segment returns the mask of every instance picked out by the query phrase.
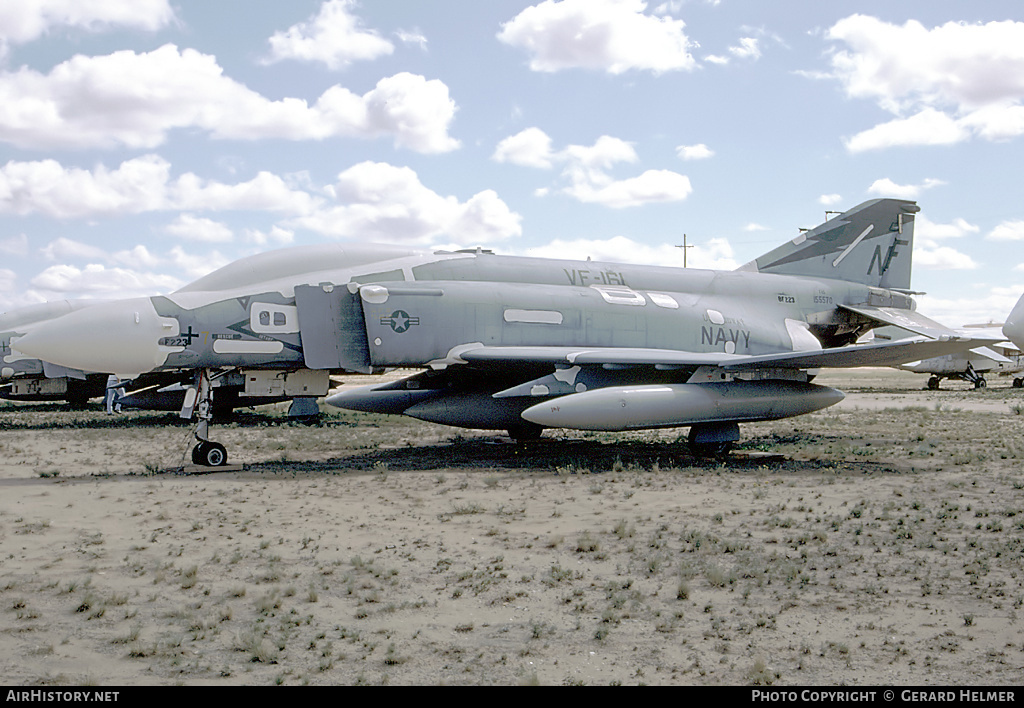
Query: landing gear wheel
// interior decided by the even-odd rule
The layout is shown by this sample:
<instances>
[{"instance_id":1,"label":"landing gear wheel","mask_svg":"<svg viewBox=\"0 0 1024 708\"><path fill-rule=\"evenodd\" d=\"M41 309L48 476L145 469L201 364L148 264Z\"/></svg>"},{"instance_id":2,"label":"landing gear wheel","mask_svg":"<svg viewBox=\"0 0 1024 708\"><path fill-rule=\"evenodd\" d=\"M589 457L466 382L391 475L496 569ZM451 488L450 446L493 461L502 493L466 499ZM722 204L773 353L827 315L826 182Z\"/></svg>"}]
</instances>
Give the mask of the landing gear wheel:
<instances>
[{"instance_id":1,"label":"landing gear wheel","mask_svg":"<svg viewBox=\"0 0 1024 708\"><path fill-rule=\"evenodd\" d=\"M719 441L721 442L699 443L689 443L690 452L696 457L705 458L721 458L727 456L734 446L733 441Z\"/></svg>"},{"instance_id":2,"label":"landing gear wheel","mask_svg":"<svg viewBox=\"0 0 1024 708\"><path fill-rule=\"evenodd\" d=\"M937 376L933 376L928 379L927 386L929 390L938 390L939 388L940 380Z\"/></svg>"},{"instance_id":3,"label":"landing gear wheel","mask_svg":"<svg viewBox=\"0 0 1024 708\"><path fill-rule=\"evenodd\" d=\"M1024 387L1024 378L1017 377L1013 381L1012 388L1020 388Z\"/></svg>"},{"instance_id":4,"label":"landing gear wheel","mask_svg":"<svg viewBox=\"0 0 1024 708\"><path fill-rule=\"evenodd\" d=\"M544 428L534 423L524 421L523 423L511 426L508 430L509 437L518 443L536 440L540 438Z\"/></svg>"},{"instance_id":5,"label":"landing gear wheel","mask_svg":"<svg viewBox=\"0 0 1024 708\"><path fill-rule=\"evenodd\" d=\"M739 437L739 429L737 423L731 423L695 425L691 427L687 437L689 450L693 456L705 458L725 458L733 448Z\"/></svg>"},{"instance_id":6,"label":"landing gear wheel","mask_svg":"<svg viewBox=\"0 0 1024 708\"><path fill-rule=\"evenodd\" d=\"M212 467L216 467L225 465L227 460L226 450L223 445L215 442L205 441L201 441L193 448L192 455L192 459L195 464Z\"/></svg>"},{"instance_id":7,"label":"landing gear wheel","mask_svg":"<svg viewBox=\"0 0 1024 708\"><path fill-rule=\"evenodd\" d=\"M985 378L979 376L974 382L974 389L987 388L987 382Z\"/></svg>"}]
</instances>

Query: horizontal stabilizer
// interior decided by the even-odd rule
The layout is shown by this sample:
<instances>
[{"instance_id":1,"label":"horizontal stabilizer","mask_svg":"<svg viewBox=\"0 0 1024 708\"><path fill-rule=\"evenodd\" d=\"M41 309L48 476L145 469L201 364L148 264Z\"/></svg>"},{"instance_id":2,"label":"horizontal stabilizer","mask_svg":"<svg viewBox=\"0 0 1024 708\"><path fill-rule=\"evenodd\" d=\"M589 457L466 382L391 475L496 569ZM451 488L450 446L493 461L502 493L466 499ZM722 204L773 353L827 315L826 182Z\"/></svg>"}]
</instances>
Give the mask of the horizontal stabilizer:
<instances>
[{"instance_id":1,"label":"horizontal stabilizer","mask_svg":"<svg viewBox=\"0 0 1024 708\"><path fill-rule=\"evenodd\" d=\"M992 344L997 339L981 331L966 333L962 333L951 329L915 311L900 308L878 307L863 305L848 305L840 304L838 308L850 311L868 318L881 324L895 326L919 335L935 339L954 336L968 336L972 339L979 339Z\"/></svg>"}]
</instances>

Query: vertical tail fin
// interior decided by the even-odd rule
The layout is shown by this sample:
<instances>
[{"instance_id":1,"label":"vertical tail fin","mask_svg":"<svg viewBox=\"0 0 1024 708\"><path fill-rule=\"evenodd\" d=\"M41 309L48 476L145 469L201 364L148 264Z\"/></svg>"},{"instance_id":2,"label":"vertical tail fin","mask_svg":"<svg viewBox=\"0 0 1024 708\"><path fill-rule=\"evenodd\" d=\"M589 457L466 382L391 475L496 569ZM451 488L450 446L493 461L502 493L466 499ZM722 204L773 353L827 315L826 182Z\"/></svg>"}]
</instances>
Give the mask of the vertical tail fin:
<instances>
[{"instance_id":1,"label":"vertical tail fin","mask_svg":"<svg viewBox=\"0 0 1024 708\"><path fill-rule=\"evenodd\" d=\"M879 287L904 290L910 288L914 216L920 209L915 202L895 199L878 199L865 202L851 209L744 265L739 270L844 280Z\"/></svg>"}]
</instances>

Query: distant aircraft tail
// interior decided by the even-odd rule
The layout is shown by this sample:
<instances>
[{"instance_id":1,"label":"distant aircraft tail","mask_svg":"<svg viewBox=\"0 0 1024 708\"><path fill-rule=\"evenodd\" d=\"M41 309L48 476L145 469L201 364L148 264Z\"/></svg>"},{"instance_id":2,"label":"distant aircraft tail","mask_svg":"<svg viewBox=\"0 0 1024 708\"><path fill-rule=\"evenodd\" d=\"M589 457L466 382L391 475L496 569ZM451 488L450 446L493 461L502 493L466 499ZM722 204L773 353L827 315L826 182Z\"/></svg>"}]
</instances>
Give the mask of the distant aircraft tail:
<instances>
[{"instance_id":1,"label":"distant aircraft tail","mask_svg":"<svg viewBox=\"0 0 1024 708\"><path fill-rule=\"evenodd\" d=\"M791 241L738 268L746 271L836 279L897 290L909 290L911 277L911 258L913 247L914 216L920 209L914 201L891 199L876 199L861 204L800 235Z\"/></svg>"}]
</instances>

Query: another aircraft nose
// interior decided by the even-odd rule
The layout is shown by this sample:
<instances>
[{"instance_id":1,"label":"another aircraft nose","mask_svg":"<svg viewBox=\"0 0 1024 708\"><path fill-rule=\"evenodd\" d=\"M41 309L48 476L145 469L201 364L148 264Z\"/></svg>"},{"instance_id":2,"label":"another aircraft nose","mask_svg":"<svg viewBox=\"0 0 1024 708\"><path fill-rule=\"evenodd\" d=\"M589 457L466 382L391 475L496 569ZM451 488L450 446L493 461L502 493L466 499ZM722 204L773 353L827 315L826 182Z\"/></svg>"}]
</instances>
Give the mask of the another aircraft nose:
<instances>
[{"instance_id":1,"label":"another aircraft nose","mask_svg":"<svg viewBox=\"0 0 1024 708\"><path fill-rule=\"evenodd\" d=\"M105 303L72 312L32 328L30 332L12 342L12 347L25 355L70 368L91 372L109 373L129 377L149 371L163 364L171 351L180 351L182 347L167 347L159 343L161 338L179 335L178 320L159 316L149 298L135 298Z\"/></svg>"},{"instance_id":2,"label":"another aircraft nose","mask_svg":"<svg viewBox=\"0 0 1024 708\"><path fill-rule=\"evenodd\" d=\"M1019 347L1024 346L1024 295L1022 295L1008 317L1003 327L1003 334L1012 342Z\"/></svg>"}]
</instances>

